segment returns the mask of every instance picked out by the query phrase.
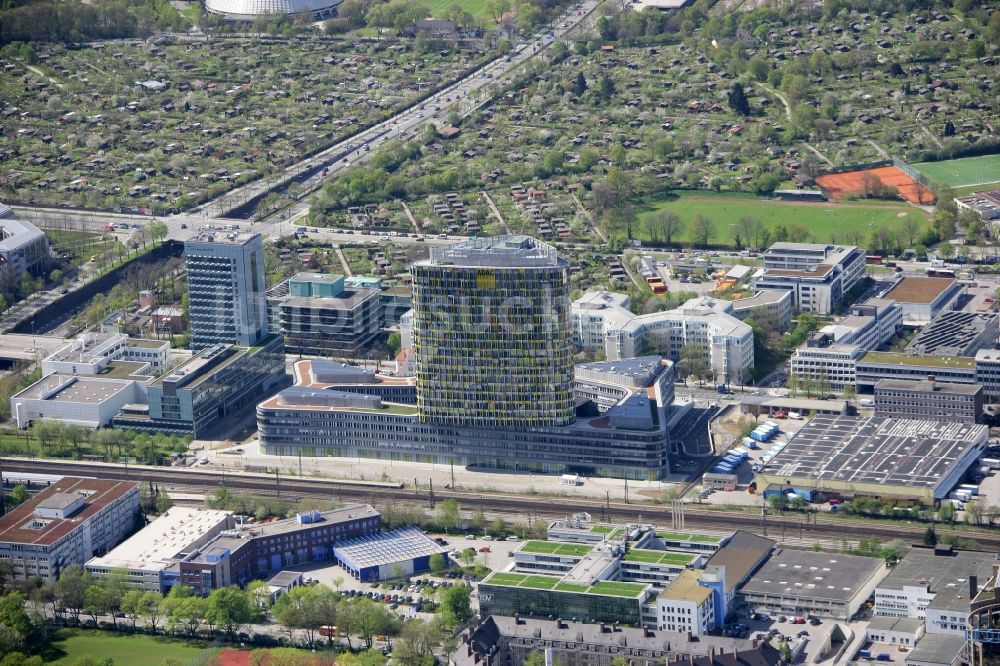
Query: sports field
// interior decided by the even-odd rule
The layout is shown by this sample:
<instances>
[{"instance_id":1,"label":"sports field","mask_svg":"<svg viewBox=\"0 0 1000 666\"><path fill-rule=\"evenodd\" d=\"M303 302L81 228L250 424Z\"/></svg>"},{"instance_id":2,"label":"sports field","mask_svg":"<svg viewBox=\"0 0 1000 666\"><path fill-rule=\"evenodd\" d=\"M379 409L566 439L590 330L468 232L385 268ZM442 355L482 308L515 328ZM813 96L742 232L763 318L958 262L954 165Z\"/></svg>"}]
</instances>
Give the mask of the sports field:
<instances>
[{"instance_id":1,"label":"sports field","mask_svg":"<svg viewBox=\"0 0 1000 666\"><path fill-rule=\"evenodd\" d=\"M866 181L873 178L882 185L894 187L901 196L912 203L923 204L933 203L934 196L927 187L919 184L914 178L895 166L886 166L877 168L821 175L816 177L816 182L831 200L839 200L852 196L862 196L867 192Z\"/></svg>"},{"instance_id":2,"label":"sports field","mask_svg":"<svg viewBox=\"0 0 1000 666\"><path fill-rule=\"evenodd\" d=\"M485 0L428 0L424 3L430 10L430 15L436 18L445 17L452 6L457 5L472 15L475 19L488 22L489 18Z\"/></svg>"},{"instance_id":3,"label":"sports field","mask_svg":"<svg viewBox=\"0 0 1000 666\"><path fill-rule=\"evenodd\" d=\"M698 213L707 217L715 223L715 233L709 244L715 246L733 246L732 228L743 216L751 216L762 222L766 229L772 230L780 224L788 228L794 225L803 226L811 232L811 238L794 240L821 242L828 242L836 235L839 239L847 231L859 231L865 243L873 231L884 225L891 229L900 230L905 216L915 217L921 224L921 228L929 223L929 216L922 210L902 203L888 202L792 202L763 199L749 195L737 196L726 195L682 194L674 198L648 203L639 207L639 222L633 229L634 236L648 242L650 238L645 219L660 211L674 212L681 218L683 225L682 233L674 238L674 244L691 246L693 220Z\"/></svg>"},{"instance_id":4,"label":"sports field","mask_svg":"<svg viewBox=\"0 0 1000 666\"><path fill-rule=\"evenodd\" d=\"M1000 183L1000 154L935 162L920 163L911 165L929 178L942 184L954 187L962 187L975 185Z\"/></svg>"},{"instance_id":5,"label":"sports field","mask_svg":"<svg viewBox=\"0 0 1000 666\"><path fill-rule=\"evenodd\" d=\"M69 666L82 657L92 657L96 660L110 656L116 666L145 666L160 664L169 659L186 664L204 664L216 651L207 647L205 643L148 636L143 634L123 635L92 631L64 629L59 631L43 655L45 662L61 666Z\"/></svg>"}]
</instances>

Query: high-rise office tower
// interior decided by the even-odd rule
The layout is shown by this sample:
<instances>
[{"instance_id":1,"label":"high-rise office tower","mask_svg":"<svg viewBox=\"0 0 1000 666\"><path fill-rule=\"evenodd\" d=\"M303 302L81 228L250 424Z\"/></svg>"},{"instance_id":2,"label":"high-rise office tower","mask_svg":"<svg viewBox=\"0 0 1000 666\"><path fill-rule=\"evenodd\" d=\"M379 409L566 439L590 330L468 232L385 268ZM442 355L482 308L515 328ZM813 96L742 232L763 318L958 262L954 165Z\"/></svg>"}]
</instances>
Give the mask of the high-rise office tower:
<instances>
[{"instance_id":1,"label":"high-rise office tower","mask_svg":"<svg viewBox=\"0 0 1000 666\"><path fill-rule=\"evenodd\" d=\"M263 240L257 233L231 233L206 231L186 242L185 250L188 285L191 346L196 352L213 344L225 343L247 346L256 345L268 335L266 309Z\"/></svg>"},{"instance_id":2,"label":"high-rise office tower","mask_svg":"<svg viewBox=\"0 0 1000 666\"><path fill-rule=\"evenodd\" d=\"M567 263L558 257L554 248L527 236L516 235L474 239L431 249L430 259L413 264L413 333L417 372L417 401L420 418L428 423L491 427L540 427L566 425L574 421L572 345L569 321L569 275Z\"/></svg>"}]
</instances>

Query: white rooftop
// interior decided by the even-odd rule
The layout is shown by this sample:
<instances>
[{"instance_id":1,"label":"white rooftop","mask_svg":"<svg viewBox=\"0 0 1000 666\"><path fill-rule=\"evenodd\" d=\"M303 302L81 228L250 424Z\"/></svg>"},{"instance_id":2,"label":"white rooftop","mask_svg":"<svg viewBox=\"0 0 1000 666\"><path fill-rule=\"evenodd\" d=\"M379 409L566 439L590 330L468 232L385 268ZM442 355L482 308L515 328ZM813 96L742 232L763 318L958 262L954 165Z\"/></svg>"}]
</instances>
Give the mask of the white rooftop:
<instances>
[{"instance_id":1,"label":"white rooftop","mask_svg":"<svg viewBox=\"0 0 1000 666\"><path fill-rule=\"evenodd\" d=\"M228 511L182 507L173 507L143 529L102 557L94 558L86 563L90 567L98 567L134 569L161 569L164 562L189 549L189 547L214 529L226 527L231 515Z\"/></svg>"}]
</instances>

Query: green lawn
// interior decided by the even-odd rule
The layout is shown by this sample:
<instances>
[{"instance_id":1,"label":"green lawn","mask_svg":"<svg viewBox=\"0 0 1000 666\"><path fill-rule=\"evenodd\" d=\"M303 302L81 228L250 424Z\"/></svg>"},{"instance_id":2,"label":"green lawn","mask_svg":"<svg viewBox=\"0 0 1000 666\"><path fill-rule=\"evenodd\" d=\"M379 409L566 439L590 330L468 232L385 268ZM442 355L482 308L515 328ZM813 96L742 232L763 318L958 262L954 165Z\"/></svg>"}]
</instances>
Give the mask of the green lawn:
<instances>
[{"instance_id":1,"label":"green lawn","mask_svg":"<svg viewBox=\"0 0 1000 666\"><path fill-rule=\"evenodd\" d=\"M92 631L63 629L59 631L43 655L45 662L61 666L68 666L81 657L87 656L96 658L111 657L116 666L146 666L159 664L168 659L173 659L184 664L203 664L216 652L203 642L187 641L140 635L130 636Z\"/></svg>"},{"instance_id":2,"label":"green lawn","mask_svg":"<svg viewBox=\"0 0 1000 666\"><path fill-rule=\"evenodd\" d=\"M682 553L678 553L638 549L628 551L624 558L624 561L631 562L637 562L649 564L661 564L677 566L686 566L694 560L695 556Z\"/></svg>"},{"instance_id":3,"label":"green lawn","mask_svg":"<svg viewBox=\"0 0 1000 666\"><path fill-rule=\"evenodd\" d=\"M682 233L673 242L685 245L692 244L692 229L694 217L699 213L713 220L716 232L708 244L715 246L729 246L733 244L731 227L746 215L760 220L769 231L779 224L785 226L800 225L808 228L814 242L829 242L835 234L839 236L850 229L860 231L865 243L874 230L885 224L893 229L900 229L904 218L908 215L915 217L925 225L929 223L927 213L906 204L891 202L861 202L813 203L767 200L748 195L732 195L682 194L670 199L642 203L639 207L639 222L633 230L634 235L644 241L650 240L645 221L649 216L661 211L675 212L685 224Z\"/></svg>"},{"instance_id":4,"label":"green lawn","mask_svg":"<svg viewBox=\"0 0 1000 666\"><path fill-rule=\"evenodd\" d=\"M591 594L607 596L636 597L646 588L645 584L621 582L601 581L591 586L560 582L559 576L534 575L503 572L495 572L481 582L486 585L492 584L505 586L556 591L562 592Z\"/></svg>"},{"instance_id":5,"label":"green lawn","mask_svg":"<svg viewBox=\"0 0 1000 666\"><path fill-rule=\"evenodd\" d=\"M1000 183L1000 155L987 155L983 156L936 162L928 162L912 165L915 168L933 180L952 187L961 187L995 183Z\"/></svg>"},{"instance_id":6,"label":"green lawn","mask_svg":"<svg viewBox=\"0 0 1000 666\"><path fill-rule=\"evenodd\" d=\"M486 4L485 0L428 0L425 4L430 10L432 18L446 17L450 8L454 5L458 5L463 9L471 14L475 19L484 21L489 18L486 9Z\"/></svg>"},{"instance_id":7,"label":"green lawn","mask_svg":"<svg viewBox=\"0 0 1000 666\"><path fill-rule=\"evenodd\" d=\"M637 597L646 587L646 585L638 583L617 582L607 581L600 581L591 586L589 593L608 596L631 597Z\"/></svg>"},{"instance_id":8,"label":"green lawn","mask_svg":"<svg viewBox=\"0 0 1000 666\"><path fill-rule=\"evenodd\" d=\"M585 555L591 550L590 546L579 544L575 544L541 541L528 541L521 548L521 552L581 557Z\"/></svg>"},{"instance_id":9,"label":"green lawn","mask_svg":"<svg viewBox=\"0 0 1000 666\"><path fill-rule=\"evenodd\" d=\"M657 532L656 536L661 539L670 541L704 543L719 543L722 538L711 536L686 533L668 532Z\"/></svg>"}]
</instances>

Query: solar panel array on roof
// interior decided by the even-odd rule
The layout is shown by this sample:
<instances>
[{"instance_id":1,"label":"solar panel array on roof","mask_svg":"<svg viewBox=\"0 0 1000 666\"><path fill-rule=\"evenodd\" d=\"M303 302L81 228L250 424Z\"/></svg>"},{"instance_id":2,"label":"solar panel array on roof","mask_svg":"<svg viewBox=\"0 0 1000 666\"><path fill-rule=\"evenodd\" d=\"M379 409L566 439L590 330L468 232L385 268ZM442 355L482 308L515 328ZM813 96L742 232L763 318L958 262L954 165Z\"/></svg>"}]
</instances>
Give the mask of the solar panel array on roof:
<instances>
[{"instance_id":1,"label":"solar panel array on roof","mask_svg":"<svg viewBox=\"0 0 1000 666\"><path fill-rule=\"evenodd\" d=\"M334 547L335 554L354 568L360 570L378 566L387 565L439 553L446 553L448 549L440 545L423 534L418 528L402 528L386 532L347 540Z\"/></svg>"}]
</instances>

